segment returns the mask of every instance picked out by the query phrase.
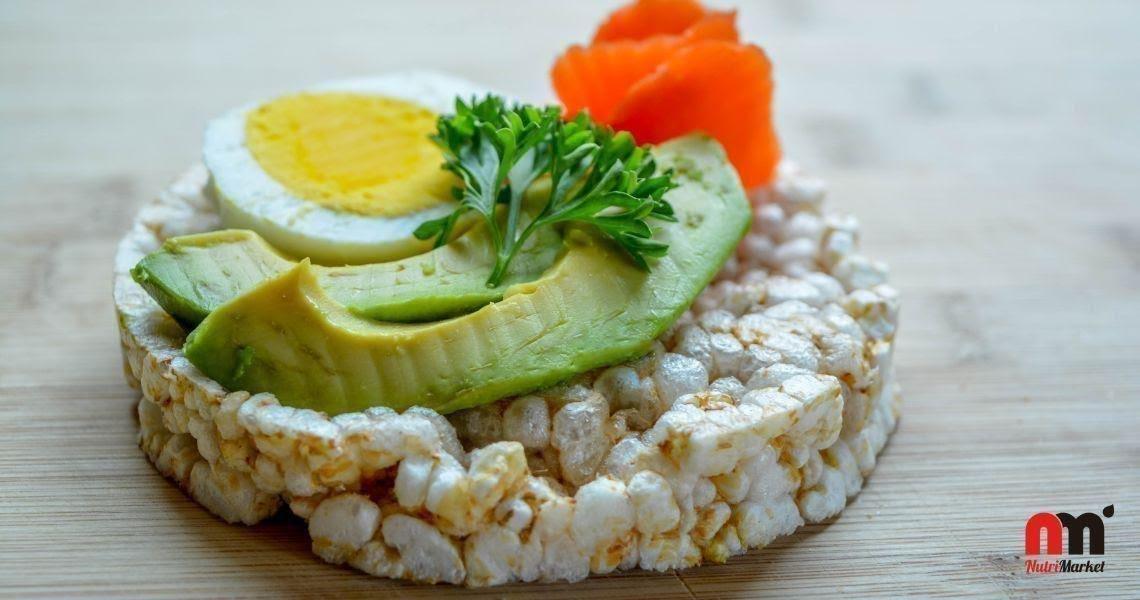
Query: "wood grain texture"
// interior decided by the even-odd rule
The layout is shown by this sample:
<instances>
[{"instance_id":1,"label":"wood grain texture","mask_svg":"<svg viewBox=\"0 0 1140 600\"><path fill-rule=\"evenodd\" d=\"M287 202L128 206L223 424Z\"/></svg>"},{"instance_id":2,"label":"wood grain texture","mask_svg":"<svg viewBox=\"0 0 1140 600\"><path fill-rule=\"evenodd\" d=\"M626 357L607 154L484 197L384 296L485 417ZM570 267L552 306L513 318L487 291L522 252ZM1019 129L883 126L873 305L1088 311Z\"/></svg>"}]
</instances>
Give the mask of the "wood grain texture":
<instances>
[{"instance_id":1,"label":"wood grain texture","mask_svg":"<svg viewBox=\"0 0 1140 600\"><path fill-rule=\"evenodd\" d=\"M1140 99L1140 2L740 2L743 30L766 47L777 65L779 126L789 154L831 182L831 205L860 216L867 252L890 262L905 304L897 364L907 401L900 427L865 490L840 517L722 565L671 573L614 575L571 586L522 585L473 591L386 582L322 563L308 551L302 524L285 518L248 529L218 522L161 479L135 446L134 394L123 382L109 287L113 249L136 207L196 157L204 121L236 103L324 80L411 66L442 68L533 98L549 98L546 70L561 45L586 39L607 2L517 2L313 3L103 3L11 1L0 3L0 443L0 596L281 596L485 597L527 593L548 598L706 598L841 594L846 596L1135 597L1140 593ZM1117 514L1107 522L1107 572L1101 575L1027 577L1020 558L1024 520L1035 511L1090 512L1112 502Z\"/></svg>"}]
</instances>

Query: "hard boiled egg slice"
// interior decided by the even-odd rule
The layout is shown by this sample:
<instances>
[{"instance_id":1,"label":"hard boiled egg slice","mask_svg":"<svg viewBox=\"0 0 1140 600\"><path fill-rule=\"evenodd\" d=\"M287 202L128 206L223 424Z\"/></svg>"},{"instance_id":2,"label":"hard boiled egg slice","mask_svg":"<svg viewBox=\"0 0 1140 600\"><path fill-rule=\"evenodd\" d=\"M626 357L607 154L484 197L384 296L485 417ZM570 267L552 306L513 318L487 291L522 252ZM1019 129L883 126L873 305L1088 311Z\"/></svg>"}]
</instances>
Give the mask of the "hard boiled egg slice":
<instances>
[{"instance_id":1,"label":"hard boiled egg slice","mask_svg":"<svg viewBox=\"0 0 1140 600\"><path fill-rule=\"evenodd\" d=\"M444 156L427 136L434 131L438 114L452 112L456 96L466 99L486 93L484 88L460 79L428 72L408 72L381 77L332 83L232 111L210 123L205 133L204 160L212 176L212 187L225 228L253 229L284 253L330 265L386 262L428 251L432 240L420 241L412 235L419 223L448 214L455 208L451 192L459 179L440 168Z\"/></svg>"}]
</instances>

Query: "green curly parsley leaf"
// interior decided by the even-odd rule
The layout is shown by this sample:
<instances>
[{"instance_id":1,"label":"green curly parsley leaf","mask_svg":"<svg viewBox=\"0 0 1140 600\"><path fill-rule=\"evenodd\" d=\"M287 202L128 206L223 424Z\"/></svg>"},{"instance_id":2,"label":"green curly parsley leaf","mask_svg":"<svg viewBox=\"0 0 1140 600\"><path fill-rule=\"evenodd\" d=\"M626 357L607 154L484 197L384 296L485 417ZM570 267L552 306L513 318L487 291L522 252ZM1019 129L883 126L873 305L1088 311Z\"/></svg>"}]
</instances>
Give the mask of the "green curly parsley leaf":
<instances>
[{"instance_id":1,"label":"green curly parsley leaf","mask_svg":"<svg viewBox=\"0 0 1140 600\"><path fill-rule=\"evenodd\" d=\"M589 224L618 244L641 269L650 269L647 259L665 256L668 245L652 239L654 231L647 220L675 221L672 208L662 196L675 186L669 171L658 174L648 146L637 146L629 132L614 132L595 123L584 114L564 123L559 107L510 106L500 97L492 95L467 103L457 98L455 115L440 117L431 139L445 152L444 168L458 175L464 186L453 191L459 204L450 215L423 223L414 231L417 239L435 239L436 248L449 240L458 219L472 210L485 220L495 247L496 263L487 281L488 286L498 286L517 252L536 229L561 223L577 222ZM524 195L539 178L546 176L550 178L550 191L543 206L524 227L521 222Z\"/></svg>"}]
</instances>

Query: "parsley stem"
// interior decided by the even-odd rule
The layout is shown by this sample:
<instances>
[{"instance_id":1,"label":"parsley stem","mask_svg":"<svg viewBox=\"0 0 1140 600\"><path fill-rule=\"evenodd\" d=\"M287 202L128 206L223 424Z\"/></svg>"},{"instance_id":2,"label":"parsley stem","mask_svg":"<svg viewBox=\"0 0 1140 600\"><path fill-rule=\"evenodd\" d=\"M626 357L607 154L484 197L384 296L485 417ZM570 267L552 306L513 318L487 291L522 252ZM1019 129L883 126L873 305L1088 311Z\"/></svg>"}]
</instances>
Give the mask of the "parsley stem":
<instances>
[{"instance_id":1,"label":"parsley stem","mask_svg":"<svg viewBox=\"0 0 1140 600\"><path fill-rule=\"evenodd\" d=\"M503 243L497 250L497 257L496 264L488 281L490 287L497 286L505 274L507 267L516 253L521 241L516 239L516 233L522 202L522 192L516 193L512 190L510 202L508 210L505 233L503 237Z\"/></svg>"},{"instance_id":2,"label":"parsley stem","mask_svg":"<svg viewBox=\"0 0 1140 600\"><path fill-rule=\"evenodd\" d=\"M519 250L525 245L525 241L528 239L535 229L543 224L538 216L522 229L523 230L516 240L510 244L510 249L505 255L500 254L497 259L496 264L487 283L488 287L494 287L499 285L509 265Z\"/></svg>"}]
</instances>

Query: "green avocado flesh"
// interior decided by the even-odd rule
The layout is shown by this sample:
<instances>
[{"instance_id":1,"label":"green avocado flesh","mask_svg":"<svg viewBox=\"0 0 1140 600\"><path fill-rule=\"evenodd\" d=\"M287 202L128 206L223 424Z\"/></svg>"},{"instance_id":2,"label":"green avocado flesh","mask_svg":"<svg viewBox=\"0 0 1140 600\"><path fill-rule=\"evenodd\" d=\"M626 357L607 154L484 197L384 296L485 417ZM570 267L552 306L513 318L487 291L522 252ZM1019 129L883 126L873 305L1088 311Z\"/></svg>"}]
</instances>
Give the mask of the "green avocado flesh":
<instances>
[{"instance_id":1,"label":"green avocado flesh","mask_svg":"<svg viewBox=\"0 0 1140 600\"><path fill-rule=\"evenodd\" d=\"M691 136L664 144L654 151L660 165L674 168L679 186L667 193L679 222L663 224L655 237L669 245L669 254L653 263L649 273L638 269L619 249L581 229L568 230L564 239L565 251L540 278L508 287L501 300L465 315L429 323L382 323L359 317L332 296L318 268L304 261L227 302L210 313L186 341L185 356L204 373L230 389L274 393L284 405L314 409L333 415L381 405L401 410L416 404L446 413L552 385L584 371L638 357L677 319L716 274L749 227L750 209L738 179L719 145L708 138Z\"/></svg>"},{"instance_id":2,"label":"green avocado flesh","mask_svg":"<svg viewBox=\"0 0 1140 600\"><path fill-rule=\"evenodd\" d=\"M536 279L553 264L560 250L560 235L549 228L538 231L512 262L507 276L499 286L487 287L485 282L495 262L493 248L485 228L479 224L466 234L433 252L391 262L339 267L311 266L322 287L331 298L359 316L378 320L402 322L429 321L466 313L501 299L505 290L512 284ZM296 263L280 254L258 234L247 230L225 230L167 239L162 248L144 257L131 271L133 277L167 313L191 328L224 303L291 269Z\"/></svg>"}]
</instances>

